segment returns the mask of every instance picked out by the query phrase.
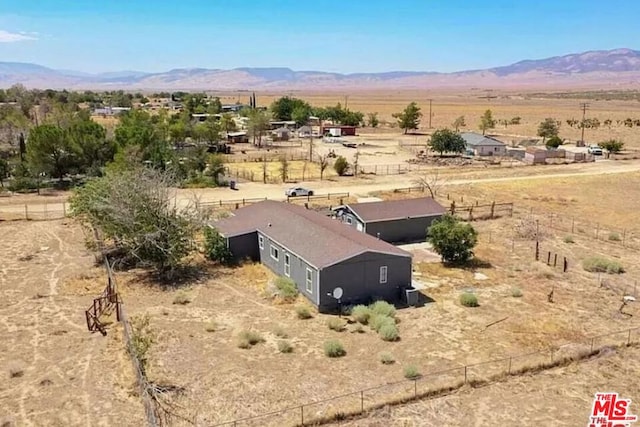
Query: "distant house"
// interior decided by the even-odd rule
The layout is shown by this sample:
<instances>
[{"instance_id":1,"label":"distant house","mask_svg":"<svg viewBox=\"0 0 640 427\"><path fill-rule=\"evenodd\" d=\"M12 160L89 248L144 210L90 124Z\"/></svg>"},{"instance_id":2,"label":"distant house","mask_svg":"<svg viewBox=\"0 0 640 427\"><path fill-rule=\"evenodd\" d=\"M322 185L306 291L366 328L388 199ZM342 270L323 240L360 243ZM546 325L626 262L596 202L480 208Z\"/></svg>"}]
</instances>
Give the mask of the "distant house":
<instances>
[{"instance_id":1,"label":"distant house","mask_svg":"<svg viewBox=\"0 0 640 427\"><path fill-rule=\"evenodd\" d=\"M248 143L249 139L248 135L246 131L239 131L237 132L231 132L227 133L227 142L230 143Z\"/></svg>"},{"instance_id":2,"label":"distant house","mask_svg":"<svg viewBox=\"0 0 640 427\"><path fill-rule=\"evenodd\" d=\"M340 206L334 209L334 216L342 222L349 225L357 230L368 234L390 243L424 241L427 236L427 229L433 221L439 218L446 212L445 208L432 198L421 198L351 204Z\"/></svg>"},{"instance_id":3,"label":"distant house","mask_svg":"<svg viewBox=\"0 0 640 427\"><path fill-rule=\"evenodd\" d=\"M307 138L313 136L313 131L311 126L306 125L299 128L297 132L299 138Z\"/></svg>"},{"instance_id":4,"label":"distant house","mask_svg":"<svg viewBox=\"0 0 640 427\"><path fill-rule=\"evenodd\" d=\"M226 104L221 106L221 110L223 113L226 112L237 112L246 107L249 107L242 104Z\"/></svg>"},{"instance_id":5,"label":"distant house","mask_svg":"<svg viewBox=\"0 0 640 427\"><path fill-rule=\"evenodd\" d=\"M335 137L344 136L355 136L357 127L356 126L340 125L322 125L320 128L320 134L324 135L328 134Z\"/></svg>"},{"instance_id":6,"label":"distant house","mask_svg":"<svg viewBox=\"0 0 640 427\"><path fill-rule=\"evenodd\" d=\"M506 144L491 137L471 132L464 132L460 134L465 141L466 145L467 153L471 155L482 156L504 156L506 153Z\"/></svg>"},{"instance_id":7,"label":"distant house","mask_svg":"<svg viewBox=\"0 0 640 427\"><path fill-rule=\"evenodd\" d=\"M232 216L209 224L221 233L234 257L239 260L246 259L258 260L277 274L291 278L296 284L300 292L322 311L337 308L337 301L330 295L337 286L343 289L342 303L351 304L379 299L394 301L401 299L404 290L411 286L412 270L412 255L386 242L356 230L317 212L293 204L271 201L264 201L235 211Z\"/></svg>"},{"instance_id":8,"label":"distant house","mask_svg":"<svg viewBox=\"0 0 640 427\"><path fill-rule=\"evenodd\" d=\"M276 141L288 141L290 138L292 133L289 128L284 127L282 127L272 131L273 140Z\"/></svg>"},{"instance_id":9,"label":"distant house","mask_svg":"<svg viewBox=\"0 0 640 427\"><path fill-rule=\"evenodd\" d=\"M221 119L221 114L200 113L193 113L192 115L191 113L191 118L195 121L200 122L204 122L210 117L212 117L217 120Z\"/></svg>"},{"instance_id":10,"label":"distant house","mask_svg":"<svg viewBox=\"0 0 640 427\"><path fill-rule=\"evenodd\" d=\"M270 129L272 130L276 130L280 128L284 128L291 129L295 128L297 122L293 121L276 121L272 120L271 122L270 120Z\"/></svg>"},{"instance_id":11,"label":"distant house","mask_svg":"<svg viewBox=\"0 0 640 427\"><path fill-rule=\"evenodd\" d=\"M92 114L95 115L108 116L112 116L123 113L124 112L129 111L132 109L129 107L106 107L102 108L97 108L93 110Z\"/></svg>"}]
</instances>

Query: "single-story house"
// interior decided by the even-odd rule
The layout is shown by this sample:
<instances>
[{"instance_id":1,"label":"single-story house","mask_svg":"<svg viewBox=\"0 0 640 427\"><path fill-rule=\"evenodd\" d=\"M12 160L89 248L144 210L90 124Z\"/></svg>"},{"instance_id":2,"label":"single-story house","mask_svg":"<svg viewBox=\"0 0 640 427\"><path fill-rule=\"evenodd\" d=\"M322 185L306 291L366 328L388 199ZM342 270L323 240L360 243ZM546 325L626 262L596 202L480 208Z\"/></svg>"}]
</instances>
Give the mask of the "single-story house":
<instances>
[{"instance_id":1,"label":"single-story house","mask_svg":"<svg viewBox=\"0 0 640 427\"><path fill-rule=\"evenodd\" d=\"M313 131L311 126L306 125L301 127L297 130L298 137L303 138L307 138L313 136Z\"/></svg>"},{"instance_id":2,"label":"single-story house","mask_svg":"<svg viewBox=\"0 0 640 427\"><path fill-rule=\"evenodd\" d=\"M282 127L272 131L272 136L275 142L276 141L287 141L290 139L292 131L286 127Z\"/></svg>"},{"instance_id":3,"label":"single-story house","mask_svg":"<svg viewBox=\"0 0 640 427\"><path fill-rule=\"evenodd\" d=\"M327 124L320 127L320 134L324 135L328 134L335 137L340 136L355 136L357 127L356 126L340 125L329 125Z\"/></svg>"},{"instance_id":4,"label":"single-story house","mask_svg":"<svg viewBox=\"0 0 640 427\"><path fill-rule=\"evenodd\" d=\"M234 211L232 216L210 223L224 238L235 259L239 260L247 258L261 262L275 273L292 279L302 294L321 310L331 310L338 307L338 303L331 294L336 287L343 289L342 304L351 304L381 299L392 301L400 300L405 289L411 287L412 271L412 255L384 241L358 231L324 215L304 207L283 202L263 201Z\"/></svg>"},{"instance_id":5,"label":"single-story house","mask_svg":"<svg viewBox=\"0 0 640 427\"><path fill-rule=\"evenodd\" d=\"M246 131L238 131L236 132L231 132L227 133L227 142L230 143L248 143L249 139L248 135Z\"/></svg>"},{"instance_id":6,"label":"single-story house","mask_svg":"<svg viewBox=\"0 0 640 427\"><path fill-rule=\"evenodd\" d=\"M334 208L335 218L359 231L370 235L390 243L411 242L424 241L427 236L427 229L434 220L438 219L446 212L446 208L430 197L385 201L348 204Z\"/></svg>"},{"instance_id":7,"label":"single-story house","mask_svg":"<svg viewBox=\"0 0 640 427\"><path fill-rule=\"evenodd\" d=\"M464 132L460 134L465 141L468 154L479 156L504 156L506 153L506 144L494 138L476 133L472 132Z\"/></svg>"},{"instance_id":8,"label":"single-story house","mask_svg":"<svg viewBox=\"0 0 640 427\"><path fill-rule=\"evenodd\" d=\"M221 114L200 113L193 113L192 115L191 113L191 118L195 121L200 122L204 122L210 117L212 117L217 120L221 119Z\"/></svg>"},{"instance_id":9,"label":"single-story house","mask_svg":"<svg viewBox=\"0 0 640 427\"><path fill-rule=\"evenodd\" d=\"M221 110L223 113L226 112L237 112L241 110L243 108L247 107L247 106L237 103L239 104L225 104L221 106Z\"/></svg>"},{"instance_id":10,"label":"single-story house","mask_svg":"<svg viewBox=\"0 0 640 427\"><path fill-rule=\"evenodd\" d=\"M288 128L292 129L296 127L296 122L294 121L277 121L273 120L271 121L270 122L270 130L276 130L280 128Z\"/></svg>"}]
</instances>

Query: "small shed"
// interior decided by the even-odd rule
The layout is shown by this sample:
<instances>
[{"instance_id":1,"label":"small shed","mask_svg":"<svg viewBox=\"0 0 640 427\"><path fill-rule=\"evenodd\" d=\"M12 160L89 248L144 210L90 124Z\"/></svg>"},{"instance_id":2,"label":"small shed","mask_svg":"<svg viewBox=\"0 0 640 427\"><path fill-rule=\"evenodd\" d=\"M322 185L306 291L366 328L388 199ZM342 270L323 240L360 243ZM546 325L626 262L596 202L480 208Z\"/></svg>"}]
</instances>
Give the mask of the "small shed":
<instances>
[{"instance_id":1,"label":"small shed","mask_svg":"<svg viewBox=\"0 0 640 427\"><path fill-rule=\"evenodd\" d=\"M547 150L537 147L530 146L526 148L524 159L525 162L529 164L545 164L547 156Z\"/></svg>"},{"instance_id":2,"label":"small shed","mask_svg":"<svg viewBox=\"0 0 640 427\"><path fill-rule=\"evenodd\" d=\"M390 243L411 242L424 241L427 236L427 230L434 220L438 219L446 212L446 208L430 197L423 198L359 203L340 206L334 209L335 217L344 223L353 227L360 231Z\"/></svg>"},{"instance_id":3,"label":"small shed","mask_svg":"<svg viewBox=\"0 0 640 427\"><path fill-rule=\"evenodd\" d=\"M332 136L355 136L357 128L356 126L342 125L323 125L320 130L322 135L330 134Z\"/></svg>"},{"instance_id":4,"label":"small shed","mask_svg":"<svg viewBox=\"0 0 640 427\"><path fill-rule=\"evenodd\" d=\"M302 126L302 127L298 129L297 134L298 132L298 137L303 138L307 138L312 136L313 135L313 131L311 127L312 126Z\"/></svg>"},{"instance_id":5,"label":"small shed","mask_svg":"<svg viewBox=\"0 0 640 427\"><path fill-rule=\"evenodd\" d=\"M287 141L290 139L291 135L291 131L286 127L282 127L272 131L272 136L274 141Z\"/></svg>"},{"instance_id":6,"label":"small shed","mask_svg":"<svg viewBox=\"0 0 640 427\"><path fill-rule=\"evenodd\" d=\"M249 139L246 131L240 131L236 132L231 132L227 133L227 142L230 143L248 143Z\"/></svg>"}]
</instances>

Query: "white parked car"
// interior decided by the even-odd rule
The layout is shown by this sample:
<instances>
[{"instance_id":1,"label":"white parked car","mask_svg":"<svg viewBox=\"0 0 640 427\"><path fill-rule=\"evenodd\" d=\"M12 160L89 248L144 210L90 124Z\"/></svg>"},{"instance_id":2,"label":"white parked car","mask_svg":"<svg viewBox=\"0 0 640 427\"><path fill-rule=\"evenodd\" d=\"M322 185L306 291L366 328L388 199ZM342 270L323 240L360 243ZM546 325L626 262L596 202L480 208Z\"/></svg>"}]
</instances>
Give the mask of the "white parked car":
<instances>
[{"instance_id":1,"label":"white parked car","mask_svg":"<svg viewBox=\"0 0 640 427\"><path fill-rule=\"evenodd\" d=\"M596 145L590 145L588 149L588 153L595 155L602 155L603 153L602 148Z\"/></svg>"},{"instance_id":2,"label":"white parked car","mask_svg":"<svg viewBox=\"0 0 640 427\"><path fill-rule=\"evenodd\" d=\"M294 188L290 188L285 191L285 195L289 197L306 196L311 196L314 194L312 190L307 189L300 187L292 187Z\"/></svg>"}]
</instances>

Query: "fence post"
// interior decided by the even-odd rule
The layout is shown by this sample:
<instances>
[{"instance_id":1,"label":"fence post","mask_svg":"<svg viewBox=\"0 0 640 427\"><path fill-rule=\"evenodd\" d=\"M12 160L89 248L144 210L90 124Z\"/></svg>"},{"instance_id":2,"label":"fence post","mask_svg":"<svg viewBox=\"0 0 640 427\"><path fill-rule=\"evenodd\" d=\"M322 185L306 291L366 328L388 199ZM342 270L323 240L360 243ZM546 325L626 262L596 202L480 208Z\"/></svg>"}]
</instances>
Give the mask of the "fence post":
<instances>
[{"instance_id":1,"label":"fence post","mask_svg":"<svg viewBox=\"0 0 640 427\"><path fill-rule=\"evenodd\" d=\"M623 247L625 246L626 230L627 229L623 229L622 241L622 245Z\"/></svg>"},{"instance_id":2,"label":"fence post","mask_svg":"<svg viewBox=\"0 0 640 427\"><path fill-rule=\"evenodd\" d=\"M557 254L558 253L554 254L554 267L556 267L557 263Z\"/></svg>"},{"instance_id":3,"label":"fence post","mask_svg":"<svg viewBox=\"0 0 640 427\"><path fill-rule=\"evenodd\" d=\"M573 216L572 218L571 233L574 234L574 231L575 219Z\"/></svg>"},{"instance_id":4,"label":"fence post","mask_svg":"<svg viewBox=\"0 0 640 427\"><path fill-rule=\"evenodd\" d=\"M594 342L595 338L592 338L591 343L591 347L590 352L593 352Z\"/></svg>"},{"instance_id":5,"label":"fence post","mask_svg":"<svg viewBox=\"0 0 640 427\"><path fill-rule=\"evenodd\" d=\"M490 216L492 220L494 218L495 206L495 201L493 201L491 205L491 212Z\"/></svg>"},{"instance_id":6,"label":"fence post","mask_svg":"<svg viewBox=\"0 0 640 427\"><path fill-rule=\"evenodd\" d=\"M465 364L464 369L464 382L466 385L467 381L467 367Z\"/></svg>"},{"instance_id":7,"label":"fence post","mask_svg":"<svg viewBox=\"0 0 640 427\"><path fill-rule=\"evenodd\" d=\"M64 202L62 203L63 209L63 218L66 218L66 203ZM624 243L624 239L623 237L623 241Z\"/></svg>"},{"instance_id":8,"label":"fence post","mask_svg":"<svg viewBox=\"0 0 640 427\"><path fill-rule=\"evenodd\" d=\"M28 206L29 205L25 204L25 220L28 220Z\"/></svg>"},{"instance_id":9,"label":"fence post","mask_svg":"<svg viewBox=\"0 0 640 427\"><path fill-rule=\"evenodd\" d=\"M547 265L550 265L550 255L551 255L550 251L548 251Z\"/></svg>"},{"instance_id":10,"label":"fence post","mask_svg":"<svg viewBox=\"0 0 640 427\"><path fill-rule=\"evenodd\" d=\"M512 357L509 357L508 370L508 375L510 375L511 368L512 364Z\"/></svg>"},{"instance_id":11,"label":"fence post","mask_svg":"<svg viewBox=\"0 0 640 427\"><path fill-rule=\"evenodd\" d=\"M539 259L539 241L536 241L535 256L535 260L538 261Z\"/></svg>"},{"instance_id":12,"label":"fence post","mask_svg":"<svg viewBox=\"0 0 640 427\"><path fill-rule=\"evenodd\" d=\"M598 239L599 231L599 223L597 223L596 226L596 234L595 238Z\"/></svg>"},{"instance_id":13,"label":"fence post","mask_svg":"<svg viewBox=\"0 0 640 427\"><path fill-rule=\"evenodd\" d=\"M417 379L414 379L414 398L417 398Z\"/></svg>"},{"instance_id":14,"label":"fence post","mask_svg":"<svg viewBox=\"0 0 640 427\"><path fill-rule=\"evenodd\" d=\"M364 412L364 391L361 390L360 394L361 400L361 412Z\"/></svg>"},{"instance_id":15,"label":"fence post","mask_svg":"<svg viewBox=\"0 0 640 427\"><path fill-rule=\"evenodd\" d=\"M242 201L242 205L245 206L245 200L243 197Z\"/></svg>"},{"instance_id":16,"label":"fence post","mask_svg":"<svg viewBox=\"0 0 640 427\"><path fill-rule=\"evenodd\" d=\"M568 258L564 257L563 269L563 273L566 273L568 269L568 264L567 259Z\"/></svg>"},{"instance_id":17,"label":"fence post","mask_svg":"<svg viewBox=\"0 0 640 427\"><path fill-rule=\"evenodd\" d=\"M301 408L301 425L304 426L304 405L301 405L300 410Z\"/></svg>"},{"instance_id":18,"label":"fence post","mask_svg":"<svg viewBox=\"0 0 640 427\"><path fill-rule=\"evenodd\" d=\"M629 346L631 342L631 329L629 329L628 333L628 337L627 346Z\"/></svg>"}]
</instances>

